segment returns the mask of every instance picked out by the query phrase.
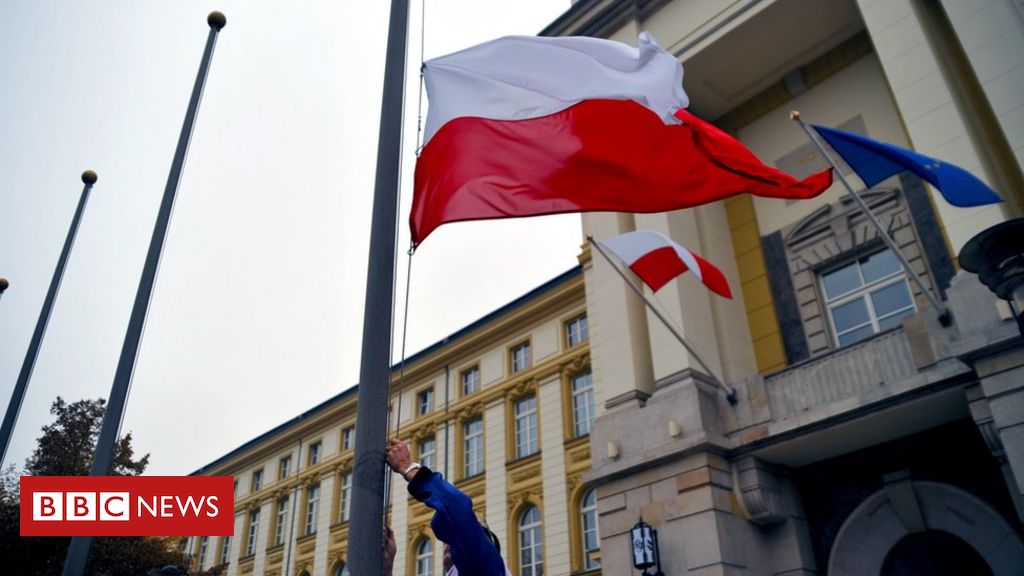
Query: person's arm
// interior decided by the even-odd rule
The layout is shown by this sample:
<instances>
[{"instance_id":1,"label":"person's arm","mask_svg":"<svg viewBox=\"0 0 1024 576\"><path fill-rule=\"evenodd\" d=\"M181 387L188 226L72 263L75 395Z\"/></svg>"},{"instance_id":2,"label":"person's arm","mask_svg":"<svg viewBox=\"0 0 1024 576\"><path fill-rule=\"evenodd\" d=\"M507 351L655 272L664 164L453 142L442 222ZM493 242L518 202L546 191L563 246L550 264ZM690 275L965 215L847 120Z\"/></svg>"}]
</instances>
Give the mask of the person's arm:
<instances>
[{"instance_id":1,"label":"person's arm","mask_svg":"<svg viewBox=\"0 0 1024 576\"><path fill-rule=\"evenodd\" d=\"M486 536L473 510L471 499L452 485L444 480L441 475L412 462L408 447L401 440L391 439L385 458L392 470L401 475L409 482L408 491L415 498L436 511L431 525L438 538L450 546L453 560L461 575L471 576L501 576L505 574L504 563L496 549Z\"/></svg>"},{"instance_id":2,"label":"person's arm","mask_svg":"<svg viewBox=\"0 0 1024 576\"><path fill-rule=\"evenodd\" d=\"M383 557L383 562L384 566L383 571L383 576L393 576L393 566L395 557L397 550L397 546L393 532L390 526L385 526Z\"/></svg>"},{"instance_id":3,"label":"person's arm","mask_svg":"<svg viewBox=\"0 0 1024 576\"><path fill-rule=\"evenodd\" d=\"M452 559L460 575L501 576L505 574L504 563L497 550L487 537L473 510L471 499L448 482L438 473L432 471L425 467L421 467L410 481L408 488L411 495L436 511L431 525L438 538L447 543L451 548Z\"/></svg>"}]
</instances>

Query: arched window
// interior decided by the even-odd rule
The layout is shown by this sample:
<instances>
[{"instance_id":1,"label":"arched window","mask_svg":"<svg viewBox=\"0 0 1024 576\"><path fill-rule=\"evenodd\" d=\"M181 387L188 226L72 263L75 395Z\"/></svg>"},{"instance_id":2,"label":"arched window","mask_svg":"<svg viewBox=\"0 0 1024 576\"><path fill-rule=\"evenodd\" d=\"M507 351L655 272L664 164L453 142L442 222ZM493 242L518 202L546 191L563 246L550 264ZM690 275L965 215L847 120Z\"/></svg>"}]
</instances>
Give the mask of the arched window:
<instances>
[{"instance_id":1,"label":"arched window","mask_svg":"<svg viewBox=\"0 0 1024 576\"><path fill-rule=\"evenodd\" d=\"M344 562L340 562L335 569L334 576L350 576L350 572L348 571L347 566Z\"/></svg>"},{"instance_id":2,"label":"arched window","mask_svg":"<svg viewBox=\"0 0 1024 576\"><path fill-rule=\"evenodd\" d=\"M519 576L543 576L543 561L541 516L539 510L534 506L527 506L520 515L518 526L518 536L520 565L519 570Z\"/></svg>"},{"instance_id":3,"label":"arched window","mask_svg":"<svg viewBox=\"0 0 1024 576\"><path fill-rule=\"evenodd\" d=\"M580 501L580 519L583 567L588 570L600 568L600 562L590 557L592 552L599 550L600 544L596 499L596 492L592 487L583 496Z\"/></svg>"},{"instance_id":4,"label":"arched window","mask_svg":"<svg viewBox=\"0 0 1024 576\"><path fill-rule=\"evenodd\" d=\"M420 541L416 548L415 565L415 576L432 576L433 572L433 543L429 538L425 538Z\"/></svg>"}]
</instances>

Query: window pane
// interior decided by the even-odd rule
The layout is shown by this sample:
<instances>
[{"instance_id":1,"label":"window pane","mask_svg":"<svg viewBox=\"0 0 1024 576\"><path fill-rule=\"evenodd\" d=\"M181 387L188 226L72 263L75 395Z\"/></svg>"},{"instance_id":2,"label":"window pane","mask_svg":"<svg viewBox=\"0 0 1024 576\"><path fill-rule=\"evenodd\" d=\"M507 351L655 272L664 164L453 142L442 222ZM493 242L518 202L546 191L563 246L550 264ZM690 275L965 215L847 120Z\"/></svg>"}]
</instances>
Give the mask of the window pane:
<instances>
[{"instance_id":1,"label":"window pane","mask_svg":"<svg viewBox=\"0 0 1024 576\"><path fill-rule=\"evenodd\" d=\"M839 336L838 338L840 346L845 346L870 337L874 334L872 326L868 324L856 330L848 332Z\"/></svg>"},{"instance_id":2,"label":"window pane","mask_svg":"<svg viewBox=\"0 0 1024 576\"><path fill-rule=\"evenodd\" d=\"M861 297L857 299L837 307L831 309L836 332L840 334L866 323L870 323L870 318L865 301Z\"/></svg>"},{"instance_id":3,"label":"window pane","mask_svg":"<svg viewBox=\"0 0 1024 576\"><path fill-rule=\"evenodd\" d=\"M857 268L857 264L855 263L823 275L823 283L828 299L832 299L856 289L861 286L861 280Z\"/></svg>"},{"instance_id":4,"label":"window pane","mask_svg":"<svg viewBox=\"0 0 1024 576\"><path fill-rule=\"evenodd\" d=\"M897 283L878 290L871 293L872 300L876 315L880 318L885 317L897 311L912 307L912 299L907 285L905 281L901 281Z\"/></svg>"},{"instance_id":5,"label":"window pane","mask_svg":"<svg viewBox=\"0 0 1024 576\"><path fill-rule=\"evenodd\" d=\"M888 249L868 257L861 262L861 268L865 282L869 283L884 277L889 276L901 270L902 266L898 259L892 251Z\"/></svg>"}]
</instances>

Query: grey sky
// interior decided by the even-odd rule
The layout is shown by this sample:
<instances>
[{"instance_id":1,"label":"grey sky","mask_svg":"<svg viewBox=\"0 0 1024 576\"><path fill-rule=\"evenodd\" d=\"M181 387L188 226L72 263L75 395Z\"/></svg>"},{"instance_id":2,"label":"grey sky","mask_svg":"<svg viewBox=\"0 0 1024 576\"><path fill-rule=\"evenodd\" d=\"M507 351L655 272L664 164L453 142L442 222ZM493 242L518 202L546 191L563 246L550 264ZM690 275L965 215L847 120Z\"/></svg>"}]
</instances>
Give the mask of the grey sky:
<instances>
[{"instance_id":1,"label":"grey sky","mask_svg":"<svg viewBox=\"0 0 1024 576\"><path fill-rule=\"evenodd\" d=\"M216 8L226 14L179 192L122 429L133 433L137 450L152 453L150 474L186 474L258 434L354 384L358 376L364 285L388 1L271 1L93 2L13 0L0 3L0 272L12 284L0 301L0 406L6 408L81 189L80 172L93 168L98 174L6 461L21 464L30 452L57 394L71 400L108 395L160 198L207 32L206 14ZM565 215L524 220L446 225L431 234L414 258L408 353L417 351L575 264L581 240L578 215ZM426 6L426 58L502 35L535 33L570 6L568 0L439 0ZM408 246L407 219L415 143L421 4L413 0L409 56L401 246ZM403 253L398 264L401 297L406 261Z\"/></svg>"}]
</instances>

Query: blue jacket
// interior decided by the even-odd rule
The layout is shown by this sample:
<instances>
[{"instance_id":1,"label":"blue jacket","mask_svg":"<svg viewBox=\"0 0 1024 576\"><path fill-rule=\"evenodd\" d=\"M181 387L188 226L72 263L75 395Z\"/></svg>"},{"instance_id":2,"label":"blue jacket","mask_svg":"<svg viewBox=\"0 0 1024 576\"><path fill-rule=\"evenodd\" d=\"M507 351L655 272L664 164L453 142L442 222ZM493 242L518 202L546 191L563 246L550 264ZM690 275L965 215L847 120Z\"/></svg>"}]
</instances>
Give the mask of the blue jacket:
<instances>
[{"instance_id":1,"label":"blue jacket","mask_svg":"<svg viewBox=\"0 0 1024 576\"><path fill-rule=\"evenodd\" d=\"M502 576L506 574L504 563L500 555L485 533L474 512L471 499L445 480L441 475L422 466L408 485L408 491L414 498L436 511L430 524L436 536L449 545L453 562L460 576Z\"/></svg>"}]
</instances>

